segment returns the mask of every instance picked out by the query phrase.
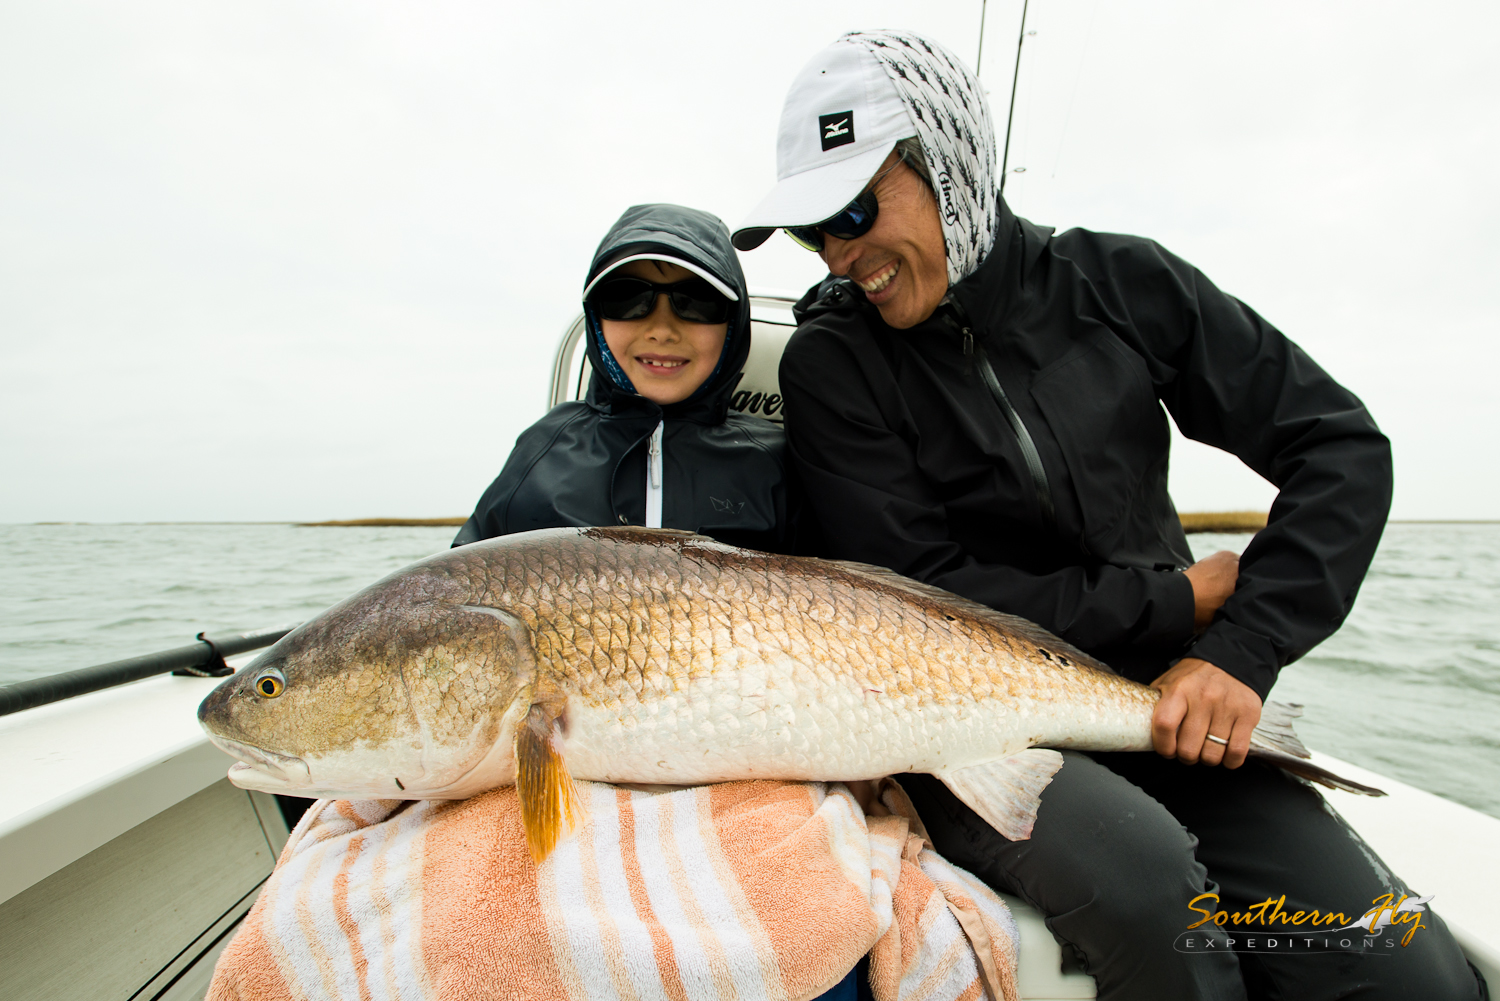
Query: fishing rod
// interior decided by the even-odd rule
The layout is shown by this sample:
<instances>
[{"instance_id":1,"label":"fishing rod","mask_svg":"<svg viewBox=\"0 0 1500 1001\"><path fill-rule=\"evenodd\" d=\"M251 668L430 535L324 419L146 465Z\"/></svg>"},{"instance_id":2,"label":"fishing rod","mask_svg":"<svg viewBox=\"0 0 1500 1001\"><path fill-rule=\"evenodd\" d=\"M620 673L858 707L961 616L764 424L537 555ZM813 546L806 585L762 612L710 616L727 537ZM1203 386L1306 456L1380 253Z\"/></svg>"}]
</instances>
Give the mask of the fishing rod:
<instances>
[{"instance_id":1,"label":"fishing rod","mask_svg":"<svg viewBox=\"0 0 1500 1001\"><path fill-rule=\"evenodd\" d=\"M987 0L982 0L981 9L981 21L979 31L978 51L976 56L975 73L976 80L979 76L982 63L982 59L984 36L985 18L987 7Z\"/></svg>"},{"instance_id":2,"label":"fishing rod","mask_svg":"<svg viewBox=\"0 0 1500 1001\"><path fill-rule=\"evenodd\" d=\"M222 677L234 673L223 658L270 646L295 627L289 626L267 631L211 637L199 632L193 644L168 650L40 678L0 685L0 717L169 672L201 677Z\"/></svg>"},{"instance_id":3,"label":"fishing rod","mask_svg":"<svg viewBox=\"0 0 1500 1001\"><path fill-rule=\"evenodd\" d=\"M1029 5L1029 0L1023 0L1023 12L1017 46L1012 88L1010 95L999 188L999 193L1003 196L1008 170L1008 152L1010 143L1015 103L1023 45L1026 34L1026 22ZM981 49L982 47L982 28L984 13L982 6L981 27Z\"/></svg>"}]
</instances>

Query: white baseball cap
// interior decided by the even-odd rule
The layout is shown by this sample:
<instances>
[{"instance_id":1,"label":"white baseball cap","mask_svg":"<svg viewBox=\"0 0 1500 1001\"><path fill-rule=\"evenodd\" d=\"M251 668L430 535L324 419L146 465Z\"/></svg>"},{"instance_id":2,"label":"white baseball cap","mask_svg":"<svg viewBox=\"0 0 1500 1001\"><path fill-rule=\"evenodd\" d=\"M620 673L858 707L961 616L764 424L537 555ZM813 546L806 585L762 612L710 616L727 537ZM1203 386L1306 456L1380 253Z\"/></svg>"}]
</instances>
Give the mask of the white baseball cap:
<instances>
[{"instance_id":1,"label":"white baseball cap","mask_svg":"<svg viewBox=\"0 0 1500 1001\"><path fill-rule=\"evenodd\" d=\"M604 268L585 286L582 296L585 301L594 287L621 267L632 262L642 260L652 260L675 264L701 277L730 301L738 301L739 297L734 289L701 265L682 256L659 252L642 252L628 255L612 261Z\"/></svg>"},{"instance_id":2,"label":"white baseball cap","mask_svg":"<svg viewBox=\"0 0 1500 1001\"><path fill-rule=\"evenodd\" d=\"M760 246L776 228L812 225L834 216L863 190L898 141L917 134L894 84L871 52L864 46L841 38L818 53L800 70L787 95L779 126L777 149L778 184L732 234L733 245L742 252Z\"/></svg>"}]
</instances>

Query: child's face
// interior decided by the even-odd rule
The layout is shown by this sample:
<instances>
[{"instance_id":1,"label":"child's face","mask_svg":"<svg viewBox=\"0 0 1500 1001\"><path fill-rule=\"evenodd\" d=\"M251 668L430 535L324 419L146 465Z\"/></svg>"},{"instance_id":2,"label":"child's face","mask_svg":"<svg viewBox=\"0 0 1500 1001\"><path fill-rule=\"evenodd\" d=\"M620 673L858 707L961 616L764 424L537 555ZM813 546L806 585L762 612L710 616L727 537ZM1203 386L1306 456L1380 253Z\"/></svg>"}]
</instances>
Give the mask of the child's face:
<instances>
[{"instance_id":1,"label":"child's face","mask_svg":"<svg viewBox=\"0 0 1500 1001\"><path fill-rule=\"evenodd\" d=\"M644 318L633 320L600 320L605 340L612 354L640 395L661 406L685 400L714 372L725 340L728 324L703 324L686 321L676 315L664 295L658 295L652 312ZM670 262L639 260L622 266L615 272L661 284L668 284L696 277L686 269Z\"/></svg>"}]
</instances>

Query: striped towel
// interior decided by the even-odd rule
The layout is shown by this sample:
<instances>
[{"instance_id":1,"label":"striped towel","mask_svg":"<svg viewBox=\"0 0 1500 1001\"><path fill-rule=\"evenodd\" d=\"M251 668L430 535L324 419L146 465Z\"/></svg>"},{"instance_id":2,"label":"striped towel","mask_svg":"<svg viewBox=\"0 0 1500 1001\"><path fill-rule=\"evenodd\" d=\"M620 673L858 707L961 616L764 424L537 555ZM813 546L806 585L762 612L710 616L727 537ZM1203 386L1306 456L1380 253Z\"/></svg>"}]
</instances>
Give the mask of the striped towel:
<instances>
[{"instance_id":1,"label":"striped towel","mask_svg":"<svg viewBox=\"0 0 1500 1001\"><path fill-rule=\"evenodd\" d=\"M899 785L888 779L880 783L836 784L754 781L662 790L578 782L590 817L538 867L528 856L515 789L501 788L464 801L318 801L298 825L244 924L218 961L209 1001L488 999L665 1001L814 998L838 983L864 954L871 953L871 986L878 1001L1014 999L1017 930L1003 902L976 879L935 854Z\"/></svg>"}]
</instances>

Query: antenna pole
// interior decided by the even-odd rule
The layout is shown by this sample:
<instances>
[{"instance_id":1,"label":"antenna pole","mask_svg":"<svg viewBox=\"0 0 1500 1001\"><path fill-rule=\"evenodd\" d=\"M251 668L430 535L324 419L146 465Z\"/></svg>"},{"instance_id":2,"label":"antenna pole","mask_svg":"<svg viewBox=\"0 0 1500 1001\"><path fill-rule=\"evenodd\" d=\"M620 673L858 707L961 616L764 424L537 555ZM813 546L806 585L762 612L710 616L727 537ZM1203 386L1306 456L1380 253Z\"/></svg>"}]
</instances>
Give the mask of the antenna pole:
<instances>
[{"instance_id":1,"label":"antenna pole","mask_svg":"<svg viewBox=\"0 0 1500 1001\"><path fill-rule=\"evenodd\" d=\"M979 30L979 38L975 69L975 78L979 77L982 58L984 35L985 18L987 7L987 0L982 0L981 9L981 22Z\"/></svg>"},{"instance_id":2,"label":"antenna pole","mask_svg":"<svg viewBox=\"0 0 1500 1001\"><path fill-rule=\"evenodd\" d=\"M1023 0L1023 13L1017 47L1017 52L1008 112L999 191L1002 196L1008 170L1008 155L1016 94L1023 45L1026 33L1025 29L1029 0Z\"/></svg>"}]
</instances>

